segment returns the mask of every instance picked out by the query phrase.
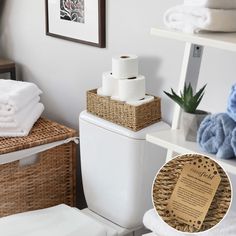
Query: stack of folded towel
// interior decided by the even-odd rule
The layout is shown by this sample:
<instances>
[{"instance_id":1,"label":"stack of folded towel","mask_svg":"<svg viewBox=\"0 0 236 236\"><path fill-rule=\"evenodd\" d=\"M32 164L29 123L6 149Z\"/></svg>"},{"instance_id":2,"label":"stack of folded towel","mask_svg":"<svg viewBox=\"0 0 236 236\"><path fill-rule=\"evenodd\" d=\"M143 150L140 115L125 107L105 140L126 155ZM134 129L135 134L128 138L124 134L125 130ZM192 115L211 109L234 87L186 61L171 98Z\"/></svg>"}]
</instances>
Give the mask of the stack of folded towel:
<instances>
[{"instance_id":1,"label":"stack of folded towel","mask_svg":"<svg viewBox=\"0 0 236 236\"><path fill-rule=\"evenodd\" d=\"M39 95L43 92L34 84L26 82L17 81L0 79L0 137L12 137L27 136L29 133L32 127L41 115L44 109L43 103L39 103L40 99Z\"/></svg>"},{"instance_id":2,"label":"stack of folded towel","mask_svg":"<svg viewBox=\"0 0 236 236\"><path fill-rule=\"evenodd\" d=\"M205 151L209 153L216 154L217 158L228 159L236 157L236 83L232 88L228 101L227 113L221 113L207 116L202 122L198 131L198 135L197 140L201 148Z\"/></svg>"},{"instance_id":3,"label":"stack of folded towel","mask_svg":"<svg viewBox=\"0 0 236 236\"><path fill-rule=\"evenodd\" d=\"M165 25L170 28L178 30L189 33L197 33L200 31L230 32L236 32L236 0L184 0L183 5L176 6L171 8L165 13L164 18Z\"/></svg>"}]
</instances>

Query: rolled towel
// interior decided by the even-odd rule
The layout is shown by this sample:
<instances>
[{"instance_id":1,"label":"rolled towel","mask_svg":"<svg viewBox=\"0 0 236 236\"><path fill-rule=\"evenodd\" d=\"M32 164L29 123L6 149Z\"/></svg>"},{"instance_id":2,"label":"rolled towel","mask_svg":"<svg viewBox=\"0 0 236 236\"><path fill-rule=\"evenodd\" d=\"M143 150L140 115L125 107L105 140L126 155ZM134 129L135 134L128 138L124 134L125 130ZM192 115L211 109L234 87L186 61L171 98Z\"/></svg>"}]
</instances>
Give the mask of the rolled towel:
<instances>
[{"instance_id":1,"label":"rolled towel","mask_svg":"<svg viewBox=\"0 0 236 236\"><path fill-rule=\"evenodd\" d=\"M230 117L235 121L236 121L236 84L233 86L232 87L231 92L229 97L228 99L227 112Z\"/></svg>"},{"instance_id":2,"label":"rolled towel","mask_svg":"<svg viewBox=\"0 0 236 236\"><path fill-rule=\"evenodd\" d=\"M236 10L229 10L213 9L197 7L193 7L189 6L180 5L167 10L164 16L164 22L167 27L178 30L188 33L195 33L206 30L206 31L227 32L236 32Z\"/></svg>"},{"instance_id":3,"label":"rolled towel","mask_svg":"<svg viewBox=\"0 0 236 236\"><path fill-rule=\"evenodd\" d=\"M12 115L16 112L22 108L27 104L33 99L41 94L42 94L42 92L35 84L27 82L8 80L0 79L0 115Z\"/></svg>"},{"instance_id":4,"label":"rolled towel","mask_svg":"<svg viewBox=\"0 0 236 236\"><path fill-rule=\"evenodd\" d=\"M203 7L215 9L236 9L236 0L184 0L184 5L189 6L199 7Z\"/></svg>"},{"instance_id":5,"label":"rolled towel","mask_svg":"<svg viewBox=\"0 0 236 236\"><path fill-rule=\"evenodd\" d=\"M23 108L22 108L14 114L13 115L5 116L0 116L0 127L15 127L19 126L19 124L23 122L25 119L39 102L40 101L40 97L38 96L35 98L30 102Z\"/></svg>"},{"instance_id":6,"label":"rolled towel","mask_svg":"<svg viewBox=\"0 0 236 236\"><path fill-rule=\"evenodd\" d=\"M207 236L222 236L220 235L229 236L235 236L236 228L236 212L235 212L231 210L222 221L213 228L207 231L199 233L200 234L191 234L182 232L178 232L178 231L171 227L161 219L159 215L156 213L154 209L151 209L144 215L143 222L146 228L147 228L153 232L157 235L166 236L188 236L192 235Z\"/></svg>"},{"instance_id":7,"label":"rolled towel","mask_svg":"<svg viewBox=\"0 0 236 236\"><path fill-rule=\"evenodd\" d=\"M19 126L15 128L0 128L0 137L18 137L27 136L32 128L35 122L39 119L41 115L44 110L44 105L40 103L38 103L33 109L32 111L28 113L28 115L20 125L21 126Z\"/></svg>"},{"instance_id":8,"label":"rolled towel","mask_svg":"<svg viewBox=\"0 0 236 236\"><path fill-rule=\"evenodd\" d=\"M215 154L219 158L225 159L229 159L234 157L234 153L233 149L231 145L232 134L232 130L236 127L236 122L229 117L226 113L220 113L218 114L210 115L205 118L202 122L198 131L198 133L197 140L201 148L205 151L209 153Z\"/></svg>"}]
</instances>

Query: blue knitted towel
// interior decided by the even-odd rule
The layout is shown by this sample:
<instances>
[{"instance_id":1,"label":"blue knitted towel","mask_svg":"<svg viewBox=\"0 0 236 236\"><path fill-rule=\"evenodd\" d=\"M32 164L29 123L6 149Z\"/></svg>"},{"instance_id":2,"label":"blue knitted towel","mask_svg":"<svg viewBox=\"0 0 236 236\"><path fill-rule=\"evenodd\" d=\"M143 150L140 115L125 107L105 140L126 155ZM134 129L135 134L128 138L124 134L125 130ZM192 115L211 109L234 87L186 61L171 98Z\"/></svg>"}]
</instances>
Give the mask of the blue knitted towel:
<instances>
[{"instance_id":1,"label":"blue knitted towel","mask_svg":"<svg viewBox=\"0 0 236 236\"><path fill-rule=\"evenodd\" d=\"M236 128L235 128L232 133L232 136L231 145L234 151L235 157L236 155Z\"/></svg>"},{"instance_id":2,"label":"blue knitted towel","mask_svg":"<svg viewBox=\"0 0 236 236\"><path fill-rule=\"evenodd\" d=\"M199 129L198 132L197 140L201 148L205 151L209 153L215 154L219 158L225 159L229 159L234 157L234 151L231 145L232 133L233 130L236 126L236 122L232 119L225 113L220 113L218 114L210 115L205 118L201 124Z\"/></svg>"},{"instance_id":3,"label":"blue knitted towel","mask_svg":"<svg viewBox=\"0 0 236 236\"><path fill-rule=\"evenodd\" d=\"M228 97L227 113L236 123L236 84L232 86L231 92L229 98Z\"/></svg>"}]
</instances>

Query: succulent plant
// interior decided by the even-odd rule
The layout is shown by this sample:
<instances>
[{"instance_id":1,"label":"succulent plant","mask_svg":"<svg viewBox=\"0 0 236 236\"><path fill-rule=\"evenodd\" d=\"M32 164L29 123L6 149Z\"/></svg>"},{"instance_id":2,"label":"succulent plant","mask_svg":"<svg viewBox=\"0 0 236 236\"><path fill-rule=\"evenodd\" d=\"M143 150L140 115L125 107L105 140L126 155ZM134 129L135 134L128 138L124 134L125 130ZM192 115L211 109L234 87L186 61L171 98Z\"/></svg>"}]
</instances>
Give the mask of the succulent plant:
<instances>
[{"instance_id":1,"label":"succulent plant","mask_svg":"<svg viewBox=\"0 0 236 236\"><path fill-rule=\"evenodd\" d=\"M185 112L189 113L193 113L193 114L197 113L197 108L199 105L204 95L204 91L206 87L206 85L204 85L194 96L193 91L193 89L190 83L189 83L188 87L186 83L185 82L184 90L180 92L180 96L175 93L173 89L171 89L172 94L165 91L164 92L167 96L177 103Z\"/></svg>"}]
</instances>

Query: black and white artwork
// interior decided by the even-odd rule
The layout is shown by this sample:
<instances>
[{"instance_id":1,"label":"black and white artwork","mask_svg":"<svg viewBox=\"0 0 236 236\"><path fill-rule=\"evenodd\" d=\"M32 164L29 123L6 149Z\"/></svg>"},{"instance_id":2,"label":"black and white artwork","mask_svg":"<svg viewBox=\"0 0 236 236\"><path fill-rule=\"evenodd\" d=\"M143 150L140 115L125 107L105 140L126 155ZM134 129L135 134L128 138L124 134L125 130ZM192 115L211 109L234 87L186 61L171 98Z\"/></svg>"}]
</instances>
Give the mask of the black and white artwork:
<instances>
[{"instance_id":1,"label":"black and white artwork","mask_svg":"<svg viewBox=\"0 0 236 236\"><path fill-rule=\"evenodd\" d=\"M106 43L106 28L105 24L106 20L106 0L45 0L46 24L46 34L49 36L71 41L85 44L102 48L104 48Z\"/></svg>"},{"instance_id":2,"label":"black and white artwork","mask_svg":"<svg viewBox=\"0 0 236 236\"><path fill-rule=\"evenodd\" d=\"M84 0L60 0L60 17L62 20L66 20L81 23L85 23L84 5Z\"/></svg>"}]
</instances>

